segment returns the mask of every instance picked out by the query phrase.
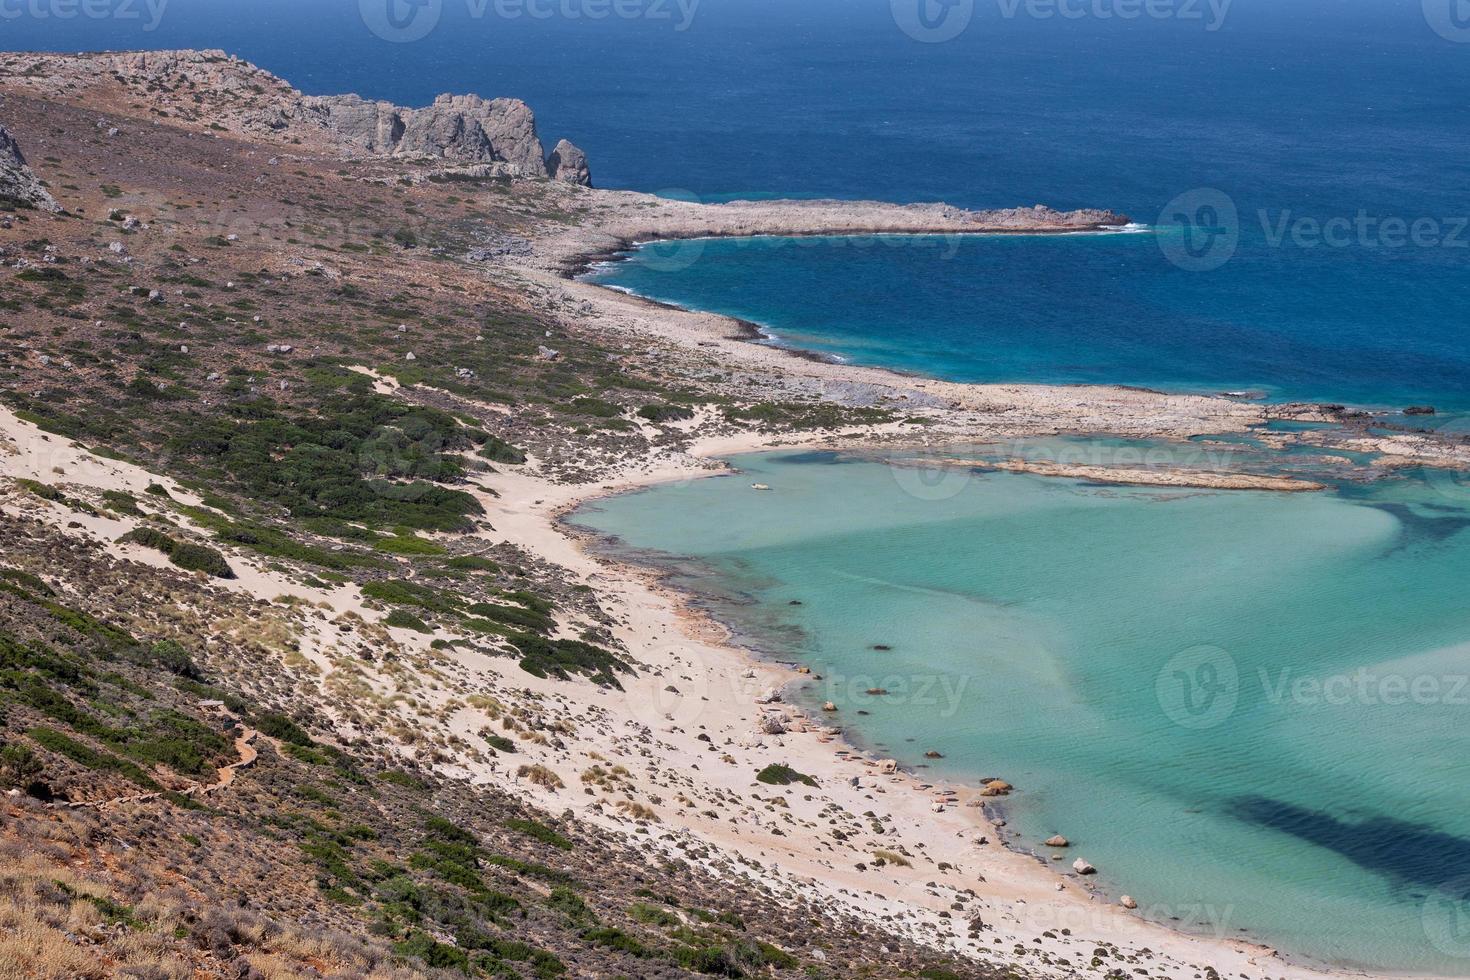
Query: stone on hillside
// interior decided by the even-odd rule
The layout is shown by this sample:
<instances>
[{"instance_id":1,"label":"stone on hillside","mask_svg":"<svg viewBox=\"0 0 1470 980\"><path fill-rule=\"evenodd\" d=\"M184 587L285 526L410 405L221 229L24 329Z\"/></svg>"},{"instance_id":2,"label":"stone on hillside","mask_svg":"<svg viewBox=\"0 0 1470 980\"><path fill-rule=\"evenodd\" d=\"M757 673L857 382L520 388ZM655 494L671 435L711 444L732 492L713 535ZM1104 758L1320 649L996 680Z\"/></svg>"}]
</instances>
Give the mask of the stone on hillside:
<instances>
[{"instance_id":1,"label":"stone on hillside","mask_svg":"<svg viewBox=\"0 0 1470 980\"><path fill-rule=\"evenodd\" d=\"M4 127L0 125L0 203L57 213L63 211L28 165L18 143Z\"/></svg>"},{"instance_id":2,"label":"stone on hillside","mask_svg":"<svg viewBox=\"0 0 1470 980\"><path fill-rule=\"evenodd\" d=\"M556 145L547 160L548 175L553 179L567 183L584 186L591 186L590 168L584 151L568 140L562 139Z\"/></svg>"}]
</instances>

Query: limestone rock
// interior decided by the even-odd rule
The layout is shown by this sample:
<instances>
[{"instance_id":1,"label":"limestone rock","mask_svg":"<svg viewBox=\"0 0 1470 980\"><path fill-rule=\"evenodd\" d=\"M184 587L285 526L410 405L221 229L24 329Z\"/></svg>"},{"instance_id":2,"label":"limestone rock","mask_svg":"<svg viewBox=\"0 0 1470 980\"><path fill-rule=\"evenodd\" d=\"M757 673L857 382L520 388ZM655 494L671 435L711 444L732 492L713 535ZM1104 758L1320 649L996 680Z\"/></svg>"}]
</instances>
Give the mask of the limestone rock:
<instances>
[{"instance_id":1,"label":"limestone rock","mask_svg":"<svg viewBox=\"0 0 1470 980\"><path fill-rule=\"evenodd\" d=\"M0 125L0 203L57 213L62 210L30 168L17 142L4 127Z\"/></svg>"},{"instance_id":2,"label":"limestone rock","mask_svg":"<svg viewBox=\"0 0 1470 980\"><path fill-rule=\"evenodd\" d=\"M1078 858L1073 863L1072 867L1077 874L1085 876L1096 874L1096 868L1091 864L1082 858Z\"/></svg>"},{"instance_id":3,"label":"limestone rock","mask_svg":"<svg viewBox=\"0 0 1470 980\"><path fill-rule=\"evenodd\" d=\"M1131 896L1125 895L1120 898L1120 904L1124 909L1134 910L1138 907L1137 902Z\"/></svg>"},{"instance_id":4,"label":"limestone rock","mask_svg":"<svg viewBox=\"0 0 1470 980\"><path fill-rule=\"evenodd\" d=\"M1061 835L1054 835L1044 842L1047 847L1064 848L1070 846L1070 841L1065 837Z\"/></svg>"},{"instance_id":5,"label":"limestone rock","mask_svg":"<svg viewBox=\"0 0 1470 980\"><path fill-rule=\"evenodd\" d=\"M417 109L400 107L386 102L372 102L355 95L302 97L303 111L348 145L372 155L445 159L467 164L503 164L502 172L512 176L547 176L547 167L532 110L521 100L504 98L487 100L475 95L440 95L431 106Z\"/></svg>"},{"instance_id":6,"label":"limestone rock","mask_svg":"<svg viewBox=\"0 0 1470 980\"><path fill-rule=\"evenodd\" d=\"M158 51L72 55L27 53L24 66L36 92L51 96L105 79L123 84L132 94L169 109L187 98L189 113L203 113L219 131L291 144L298 153L333 152L350 157L368 156L442 160L466 176L544 178L551 175L532 109L518 99L445 94L426 107L404 107L351 95L307 96L270 72L220 50L162 50ZM561 180L586 184L586 155L565 141L552 154ZM0 53L0 71L16 72L15 66ZM268 165L280 165L280 157L270 157Z\"/></svg>"},{"instance_id":7,"label":"limestone rock","mask_svg":"<svg viewBox=\"0 0 1470 980\"><path fill-rule=\"evenodd\" d=\"M582 186L591 186L590 168L584 151L566 139L562 139L556 145L547 160L548 175L553 179Z\"/></svg>"}]
</instances>

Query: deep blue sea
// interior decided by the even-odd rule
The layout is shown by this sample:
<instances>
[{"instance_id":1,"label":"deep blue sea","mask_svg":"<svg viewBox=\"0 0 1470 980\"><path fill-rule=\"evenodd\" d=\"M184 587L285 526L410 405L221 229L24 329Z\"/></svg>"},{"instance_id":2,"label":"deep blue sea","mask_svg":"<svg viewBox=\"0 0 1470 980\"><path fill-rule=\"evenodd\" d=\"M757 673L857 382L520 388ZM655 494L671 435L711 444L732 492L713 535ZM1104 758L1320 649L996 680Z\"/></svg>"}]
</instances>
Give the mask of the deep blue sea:
<instances>
[{"instance_id":1,"label":"deep blue sea","mask_svg":"<svg viewBox=\"0 0 1470 980\"><path fill-rule=\"evenodd\" d=\"M627 0L623 18L597 0L431 0L411 29L436 24L422 40L394 44L379 38L389 0L169 0L151 32L146 0L107 0L137 8L138 19L0 18L0 45L10 48L220 46L254 60L312 93L352 92L418 104L445 90L517 95L535 107L546 143L566 135L589 151L598 184L712 199L759 195L859 197L990 207L1037 203L1114 208L1147 225L1187 223L1193 233L1106 240L968 244L946 260L933 250L709 249L693 265L652 274L630 267L624 284L679 302L741 313L787 338L851 357L955 378L1114 381L1198 390L1261 389L1276 397L1470 407L1470 227L1470 29L1452 18L1457 0L1159 0L1168 18L1121 19L1129 0L960 0L936 36L967 24L951 41L923 43L916 0Z\"/></svg>"},{"instance_id":2,"label":"deep blue sea","mask_svg":"<svg viewBox=\"0 0 1470 980\"><path fill-rule=\"evenodd\" d=\"M1120 18L1129 0L922 0L860 0L622 0L623 18L592 0L436 0L392 28L386 0L170 0L151 31L146 0L127 0L140 19L42 17L0 0L0 48L221 47L255 61L313 94L352 92L416 105L445 90L522 97L535 108L546 144L566 136L587 149L597 184L713 201L758 195L1113 208L1150 230L1105 236L695 243L647 250L600 275L628 289L761 322L782 341L847 358L957 379L1119 382L1182 390L1257 390L1269 397L1470 410L1470 19L1459 0L1156 0L1171 17ZM1014 823L1033 840L1062 829L1103 862L1104 885L1167 908L1205 893L1231 908L1217 925L1282 942L1291 952L1388 968L1470 975L1464 898L1470 869L1463 697L1408 704L1281 696L1280 679L1429 678L1450 687L1470 673L1470 634L1458 588L1470 566L1465 482L1406 475L1317 497L1125 491L1008 475L979 479L942 501L905 490L903 467L782 457L744 461L775 493L750 495L749 480L693 483L611 503L592 522L636 545L694 557L703 588L756 602L730 608L830 674L925 671L968 685L918 743L902 742L908 720L878 704L854 736L917 762L929 744L943 748L945 775L1017 774ZM1170 683L1224 663L1239 671L1234 712L1204 730L1169 715ZM892 667L863 652L879 636L896 647Z\"/></svg>"}]
</instances>

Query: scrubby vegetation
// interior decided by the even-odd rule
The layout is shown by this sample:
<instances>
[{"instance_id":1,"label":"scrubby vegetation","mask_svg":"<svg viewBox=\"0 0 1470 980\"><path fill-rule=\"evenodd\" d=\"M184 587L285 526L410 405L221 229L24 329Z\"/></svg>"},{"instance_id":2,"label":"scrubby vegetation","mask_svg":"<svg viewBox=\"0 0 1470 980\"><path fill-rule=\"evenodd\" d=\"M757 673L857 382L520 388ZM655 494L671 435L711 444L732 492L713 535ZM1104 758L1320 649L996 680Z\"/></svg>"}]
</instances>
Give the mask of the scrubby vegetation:
<instances>
[{"instance_id":1,"label":"scrubby vegetation","mask_svg":"<svg viewBox=\"0 0 1470 980\"><path fill-rule=\"evenodd\" d=\"M151 527L140 527L119 538L120 543L134 543L159 551L168 556L171 562L182 569L202 572L213 577L228 579L234 578L235 574L222 554L213 548L188 542L178 541L166 534Z\"/></svg>"},{"instance_id":2,"label":"scrubby vegetation","mask_svg":"<svg viewBox=\"0 0 1470 980\"><path fill-rule=\"evenodd\" d=\"M54 166L78 176L66 218L17 215L0 240L0 402L53 439L157 474L144 491L90 489L63 468L0 490L50 523L0 514L0 790L0 862L0 973L64 976L214 977L903 976L956 965L888 932L775 889L749 868L676 837L621 764L557 771L562 742L580 722L531 692L529 678L618 689L635 669L595 594L497 535L496 477L521 467L571 483L602 479L620 462L684 445L683 421L708 415L727 428L803 429L888 420L884 410L842 408L751 389L747 380L643 357L574 328L575 311L530 298L491 264L460 261L488 233L526 234L538 222L576 220L533 181L399 183L394 167L302 157L265 169L275 150L208 138L210 92L175 93L160 85L147 99L181 98L180 119L155 115L125 160L95 135L97 112L21 99L6 104L62 154ZM460 776L457 759L515 774L544 798L596 796L627 834L533 808ZM80 518L172 562L120 563L74 526ZM246 575L247 565L295 584L271 601L198 580ZM499 656L515 700L466 686L464 663ZM226 788L204 795L248 728L261 755ZM456 733L444 723L474 709L495 725ZM317 600L361 589L367 616ZM780 786L815 782L782 766Z\"/></svg>"},{"instance_id":3,"label":"scrubby vegetation","mask_svg":"<svg viewBox=\"0 0 1470 980\"><path fill-rule=\"evenodd\" d=\"M765 784L783 786L790 785L798 783L814 787L818 785L814 777L799 772L784 764L771 764L759 772L756 777L757 781Z\"/></svg>"}]
</instances>

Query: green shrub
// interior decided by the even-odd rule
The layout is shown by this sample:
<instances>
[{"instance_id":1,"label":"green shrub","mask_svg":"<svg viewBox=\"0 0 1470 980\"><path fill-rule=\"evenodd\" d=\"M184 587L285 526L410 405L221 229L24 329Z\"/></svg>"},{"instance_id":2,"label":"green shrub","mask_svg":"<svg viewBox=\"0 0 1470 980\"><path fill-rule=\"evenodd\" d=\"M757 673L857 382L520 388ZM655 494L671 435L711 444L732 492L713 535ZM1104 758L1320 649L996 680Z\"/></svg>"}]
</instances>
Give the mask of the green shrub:
<instances>
[{"instance_id":1,"label":"green shrub","mask_svg":"<svg viewBox=\"0 0 1470 980\"><path fill-rule=\"evenodd\" d=\"M53 729L39 727L28 730L27 735L41 747L66 757L88 769L116 772L147 790L156 790L160 788L157 783L135 764L106 753L99 752Z\"/></svg>"},{"instance_id":2,"label":"green shrub","mask_svg":"<svg viewBox=\"0 0 1470 980\"><path fill-rule=\"evenodd\" d=\"M759 772L756 777L757 781L765 784L783 786L799 783L814 787L819 786L815 778L797 771L788 766L780 764L771 764Z\"/></svg>"},{"instance_id":3,"label":"green shrub","mask_svg":"<svg viewBox=\"0 0 1470 980\"><path fill-rule=\"evenodd\" d=\"M554 640L530 634L520 633L509 636L509 642L523 654L519 666L528 673L541 678L553 677L563 680L570 679L572 674L584 675L599 685L621 690L622 686L616 678L617 673L632 673L631 669L623 660L606 650L583 641L562 639Z\"/></svg>"},{"instance_id":4,"label":"green shrub","mask_svg":"<svg viewBox=\"0 0 1470 980\"><path fill-rule=\"evenodd\" d=\"M604 927L589 930L581 934L581 938L588 943L601 946L629 955L640 958L648 958L654 955L650 949L634 937L616 928Z\"/></svg>"},{"instance_id":5,"label":"green shrub","mask_svg":"<svg viewBox=\"0 0 1470 980\"><path fill-rule=\"evenodd\" d=\"M501 569L497 563L489 559L475 555L455 557L445 562L445 567L456 570L469 571L497 572Z\"/></svg>"},{"instance_id":6,"label":"green shrub","mask_svg":"<svg viewBox=\"0 0 1470 980\"><path fill-rule=\"evenodd\" d=\"M392 605L411 606L442 614L457 614L459 601L456 597L421 584L405 580L370 581L361 588L364 596Z\"/></svg>"},{"instance_id":7,"label":"green shrub","mask_svg":"<svg viewBox=\"0 0 1470 980\"><path fill-rule=\"evenodd\" d=\"M170 555L171 563L183 569L193 571L202 571L213 577L223 579L234 579L235 574L225 558L219 551L209 547L185 542L178 544Z\"/></svg>"},{"instance_id":8,"label":"green shrub","mask_svg":"<svg viewBox=\"0 0 1470 980\"><path fill-rule=\"evenodd\" d=\"M139 507L135 498L132 494L115 490L105 490L102 495L105 502L109 508L116 512L127 516L144 517L144 513Z\"/></svg>"},{"instance_id":9,"label":"green shrub","mask_svg":"<svg viewBox=\"0 0 1470 980\"><path fill-rule=\"evenodd\" d=\"M120 543L134 543L164 553L175 566L190 571L202 571L216 578L233 579L235 575L224 556L216 550L202 545L177 541L168 535L156 529L144 526L132 530L118 539Z\"/></svg>"},{"instance_id":10,"label":"green shrub","mask_svg":"<svg viewBox=\"0 0 1470 980\"><path fill-rule=\"evenodd\" d=\"M148 660L176 676L197 680L202 679L202 674L189 653L182 645L172 640L166 640L154 644L148 651Z\"/></svg>"},{"instance_id":11,"label":"green shrub","mask_svg":"<svg viewBox=\"0 0 1470 980\"><path fill-rule=\"evenodd\" d=\"M570 920L577 923L589 922L593 920L593 913L581 896L571 889L565 886L558 886L553 888L546 900L546 905L551 908L562 913Z\"/></svg>"},{"instance_id":12,"label":"green shrub","mask_svg":"<svg viewBox=\"0 0 1470 980\"><path fill-rule=\"evenodd\" d=\"M665 404L646 405L639 409L637 414L642 418L655 423L663 423L688 420L695 416L695 412L691 409L684 406Z\"/></svg>"},{"instance_id":13,"label":"green shrub","mask_svg":"<svg viewBox=\"0 0 1470 980\"><path fill-rule=\"evenodd\" d=\"M573 847L572 842L551 828L534 820L510 819L505 822L506 827L560 849L570 851Z\"/></svg>"},{"instance_id":14,"label":"green shrub","mask_svg":"<svg viewBox=\"0 0 1470 980\"><path fill-rule=\"evenodd\" d=\"M524 451L505 441L492 435L487 438L483 447L479 450L478 455L490 461L513 465L519 465L526 462L527 457Z\"/></svg>"},{"instance_id":15,"label":"green shrub","mask_svg":"<svg viewBox=\"0 0 1470 980\"><path fill-rule=\"evenodd\" d=\"M423 791L429 788L427 784L418 778L408 773L398 770L388 770L379 774L377 778L383 782L418 791Z\"/></svg>"},{"instance_id":16,"label":"green shrub","mask_svg":"<svg viewBox=\"0 0 1470 980\"><path fill-rule=\"evenodd\" d=\"M277 712L263 712L255 716L255 725L260 732L268 737L301 746L315 746L314 739L294 720L287 715Z\"/></svg>"},{"instance_id":17,"label":"green shrub","mask_svg":"<svg viewBox=\"0 0 1470 980\"><path fill-rule=\"evenodd\" d=\"M0 748L0 787L23 789L29 786L40 776L42 769L41 761L29 747L21 744L7 744Z\"/></svg>"},{"instance_id":18,"label":"green shrub","mask_svg":"<svg viewBox=\"0 0 1470 980\"><path fill-rule=\"evenodd\" d=\"M432 633L432 629L419 618L401 609L395 609L385 618L385 624L390 627L410 629L423 634Z\"/></svg>"},{"instance_id":19,"label":"green shrub","mask_svg":"<svg viewBox=\"0 0 1470 980\"><path fill-rule=\"evenodd\" d=\"M63 502L67 499L61 491L47 484L28 479L18 479L16 483L38 497L51 502Z\"/></svg>"},{"instance_id":20,"label":"green shrub","mask_svg":"<svg viewBox=\"0 0 1470 980\"><path fill-rule=\"evenodd\" d=\"M554 621L547 615L538 611L511 606L481 602L468 606L465 611L473 615L495 622L529 629L539 633L549 633L554 627Z\"/></svg>"},{"instance_id":21,"label":"green shrub","mask_svg":"<svg viewBox=\"0 0 1470 980\"><path fill-rule=\"evenodd\" d=\"M517 750L515 743L510 739L502 735L492 733L485 736L485 740L491 747L498 752L503 752L509 754L514 754Z\"/></svg>"},{"instance_id":22,"label":"green shrub","mask_svg":"<svg viewBox=\"0 0 1470 980\"><path fill-rule=\"evenodd\" d=\"M404 535L376 539L372 545L375 551L406 556L435 556L444 554L447 550L438 543L411 535Z\"/></svg>"}]
</instances>

